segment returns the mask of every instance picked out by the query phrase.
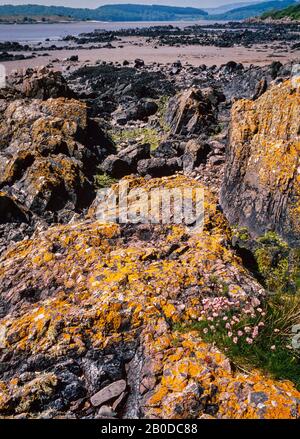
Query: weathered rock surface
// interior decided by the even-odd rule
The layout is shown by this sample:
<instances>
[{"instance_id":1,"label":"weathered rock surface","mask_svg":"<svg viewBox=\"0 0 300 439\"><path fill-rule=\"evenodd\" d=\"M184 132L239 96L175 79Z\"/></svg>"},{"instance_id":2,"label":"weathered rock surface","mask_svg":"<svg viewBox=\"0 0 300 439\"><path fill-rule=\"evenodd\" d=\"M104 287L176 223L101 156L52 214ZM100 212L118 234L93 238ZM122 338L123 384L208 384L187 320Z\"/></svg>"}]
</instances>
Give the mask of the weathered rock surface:
<instances>
[{"instance_id":1,"label":"weathered rock surface","mask_svg":"<svg viewBox=\"0 0 300 439\"><path fill-rule=\"evenodd\" d=\"M127 175L138 172L137 171L139 161L150 159L150 144L134 144L123 149L117 154L111 154L105 159L101 165L101 170L106 173L115 178L121 178Z\"/></svg>"},{"instance_id":2,"label":"weathered rock surface","mask_svg":"<svg viewBox=\"0 0 300 439\"><path fill-rule=\"evenodd\" d=\"M10 223L13 222L17 223L28 222L30 218L30 212L17 202L18 201L4 192L0 191L0 224Z\"/></svg>"},{"instance_id":3,"label":"weathered rock surface","mask_svg":"<svg viewBox=\"0 0 300 439\"><path fill-rule=\"evenodd\" d=\"M300 207L300 180L299 176L300 168L299 156L300 148L300 98L299 87L288 80L282 84L276 85L255 101L242 100L235 103L232 110L232 118L226 170L221 195L221 202L227 216L232 223L246 226L256 234L261 234L268 230L274 230L290 242L299 245L300 221L299 211Z\"/></svg>"},{"instance_id":4,"label":"weathered rock surface","mask_svg":"<svg viewBox=\"0 0 300 439\"><path fill-rule=\"evenodd\" d=\"M126 161L116 155L112 154L113 155L110 155L105 159L101 165L101 170L111 176L115 178L121 178L127 175L131 174L131 168Z\"/></svg>"},{"instance_id":5,"label":"weathered rock surface","mask_svg":"<svg viewBox=\"0 0 300 439\"><path fill-rule=\"evenodd\" d=\"M104 388L91 397L91 402L94 407L97 407L110 400L117 397L123 393L126 388L126 381L124 380L120 380L115 382L114 382Z\"/></svg>"},{"instance_id":6,"label":"weathered rock surface","mask_svg":"<svg viewBox=\"0 0 300 439\"><path fill-rule=\"evenodd\" d=\"M161 158L149 158L151 159L146 159L138 161L137 171L139 175L144 176L148 175L154 177L159 177L172 175L180 170L182 164L180 158L171 158L167 159Z\"/></svg>"},{"instance_id":7,"label":"weathered rock surface","mask_svg":"<svg viewBox=\"0 0 300 439\"><path fill-rule=\"evenodd\" d=\"M0 321L0 354L1 358L0 413L2 417L90 417L113 416L114 411L118 411L121 388L113 392L112 402L103 397L99 413L90 403L90 398L98 392L103 396L115 381L124 380L128 385L128 397L121 414L126 417L195 418L207 415L218 418L282 418L297 417L299 394L291 383L272 380L255 371L250 374L233 371L227 358L216 347L203 342L198 331L189 328L182 332L178 327L198 322L208 302L220 300L222 287L211 280L211 273L223 279L228 286L227 299L233 308L234 316L242 318L245 310L264 302L264 291L241 265L240 261L228 247L229 233L225 219L217 208L215 197L205 190L205 225L202 233L190 235L185 227L180 225L120 227L116 224L102 224L93 220L51 227L33 238L13 245L1 259L0 284L4 313ZM154 188L203 187L194 180L181 176L158 179L126 179L131 187L142 187L147 191Z\"/></svg>"},{"instance_id":8,"label":"weathered rock surface","mask_svg":"<svg viewBox=\"0 0 300 439\"><path fill-rule=\"evenodd\" d=\"M137 165L140 160L149 159L150 157L150 145L148 144L137 144L130 146L121 150L118 154L118 158L119 157L127 162L127 163L133 171L136 170Z\"/></svg>"},{"instance_id":9,"label":"weathered rock surface","mask_svg":"<svg viewBox=\"0 0 300 439\"><path fill-rule=\"evenodd\" d=\"M194 87L170 99L166 115L166 120L174 134L200 134L205 132L207 134L211 131L216 123L216 105L225 98L213 89L200 90Z\"/></svg>"},{"instance_id":10,"label":"weathered rock surface","mask_svg":"<svg viewBox=\"0 0 300 439\"><path fill-rule=\"evenodd\" d=\"M42 215L46 212L57 212L65 208L72 210L79 210L89 205L94 195L94 190L91 179L97 165L105 156L111 146L98 124L89 118L86 104L72 99L59 98L44 100L16 100L10 103L3 103L0 116L0 132L1 136L0 147L0 186L2 190L12 195L25 207L38 215Z\"/></svg>"},{"instance_id":11,"label":"weathered rock surface","mask_svg":"<svg viewBox=\"0 0 300 439\"><path fill-rule=\"evenodd\" d=\"M112 113L117 111L116 119L120 119L122 125L132 119L134 120L145 119L150 115L155 113L157 109L157 105L153 100L158 99L162 96L169 96L175 93L174 85L166 77L161 71L149 71L142 68L122 67L122 68L111 65L104 64L97 66L90 66L81 68L71 74L69 80L70 85L77 95L83 98L86 98L93 108L95 115L101 115L101 117L110 117Z\"/></svg>"},{"instance_id":12,"label":"weathered rock surface","mask_svg":"<svg viewBox=\"0 0 300 439\"><path fill-rule=\"evenodd\" d=\"M33 418L193 418L298 418L300 393L291 382L276 379L241 362L231 362L231 347L254 352L267 332L270 303L266 292L247 270L250 265L232 233L218 203L220 184L224 171L225 148L232 104L238 98L256 99L234 104L229 163L226 191L233 200L234 211L238 221L245 213L250 199L262 224L271 212L274 217L293 199L297 176L299 101L297 93L285 84L269 90L271 82L279 84L291 73L292 65L273 64L263 67L245 67L232 61L220 67L192 66L178 62L172 65L137 63L136 68L100 63L74 71L70 63L67 83L60 74L41 69L15 74L9 87L0 91L0 417ZM130 189L144 189L147 193L159 189L204 189L205 224L203 232L174 223L176 206L172 206L170 224L145 224L144 199L129 197L131 212L140 212L139 220L131 224L100 223L103 192L95 199L95 185L117 189L113 179L137 173L146 178L132 176L123 178ZM276 346L271 347L267 361L276 360L280 339L274 336ZM93 34L95 40L109 42L115 35ZM103 125L115 143L115 149L102 130ZM155 221L162 211L159 207L150 217ZM277 247L270 253L272 258L278 255ZM279 164L282 170L272 181ZM118 222L123 212L124 206L117 213ZM243 259L239 259L231 244Z\"/></svg>"},{"instance_id":13,"label":"weathered rock surface","mask_svg":"<svg viewBox=\"0 0 300 439\"><path fill-rule=\"evenodd\" d=\"M14 77L10 77L9 85L20 92L25 97L45 100L49 98L57 98L61 97L70 98L75 98L75 94L69 87L61 72L50 70L44 67L37 69L27 69L24 75L17 75Z\"/></svg>"},{"instance_id":14,"label":"weathered rock surface","mask_svg":"<svg viewBox=\"0 0 300 439\"><path fill-rule=\"evenodd\" d=\"M186 144L184 153L182 157L183 167L184 172L187 173L191 172L194 168L198 166L202 163L206 161L208 153L210 152L210 145L204 142L193 139Z\"/></svg>"}]
</instances>

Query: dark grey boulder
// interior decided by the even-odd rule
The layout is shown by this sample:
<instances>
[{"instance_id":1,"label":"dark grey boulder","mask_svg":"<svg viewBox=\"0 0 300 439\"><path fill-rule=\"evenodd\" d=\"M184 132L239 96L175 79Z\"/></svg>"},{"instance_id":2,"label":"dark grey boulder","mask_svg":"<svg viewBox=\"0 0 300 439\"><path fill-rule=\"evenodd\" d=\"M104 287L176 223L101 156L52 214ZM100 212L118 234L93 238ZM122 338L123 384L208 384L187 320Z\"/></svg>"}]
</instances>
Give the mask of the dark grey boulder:
<instances>
[{"instance_id":1,"label":"dark grey boulder","mask_svg":"<svg viewBox=\"0 0 300 439\"><path fill-rule=\"evenodd\" d=\"M115 178L121 178L127 175L131 174L131 168L125 160L120 158L116 155L109 155L104 161L101 165L100 167L103 172Z\"/></svg>"},{"instance_id":2,"label":"dark grey boulder","mask_svg":"<svg viewBox=\"0 0 300 439\"><path fill-rule=\"evenodd\" d=\"M144 176L148 175L154 177L159 177L172 175L182 169L182 164L181 159L177 158L163 159L165 158L152 158L150 159L142 160L138 162L137 170L138 174Z\"/></svg>"},{"instance_id":3,"label":"dark grey boulder","mask_svg":"<svg viewBox=\"0 0 300 439\"><path fill-rule=\"evenodd\" d=\"M147 144L137 144L131 145L124 149L118 153L118 157L126 162L132 171L136 171L136 168L139 161L145 159L149 159L150 157L150 145L146 143Z\"/></svg>"},{"instance_id":4,"label":"dark grey boulder","mask_svg":"<svg viewBox=\"0 0 300 439\"><path fill-rule=\"evenodd\" d=\"M194 168L198 166L202 163L206 161L207 156L211 149L209 144L205 142L201 142L195 139L191 139L186 145L184 153L182 157L183 167L184 172L187 173L191 172Z\"/></svg>"}]
</instances>

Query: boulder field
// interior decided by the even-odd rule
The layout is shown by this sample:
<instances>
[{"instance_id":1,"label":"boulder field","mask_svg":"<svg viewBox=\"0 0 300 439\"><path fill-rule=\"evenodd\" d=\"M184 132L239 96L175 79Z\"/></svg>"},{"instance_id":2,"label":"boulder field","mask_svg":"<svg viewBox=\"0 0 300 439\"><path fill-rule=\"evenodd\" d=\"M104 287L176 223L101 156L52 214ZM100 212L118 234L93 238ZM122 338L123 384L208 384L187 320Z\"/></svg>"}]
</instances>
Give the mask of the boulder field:
<instances>
[{"instance_id":1,"label":"boulder field","mask_svg":"<svg viewBox=\"0 0 300 439\"><path fill-rule=\"evenodd\" d=\"M139 226L133 231L115 224L103 224L91 219L69 225L54 226L30 239L11 247L1 261L1 292L3 315L1 322L1 349L0 412L2 416L31 417L83 416L102 417L105 409L111 416L169 418L264 418L297 417L299 393L291 383L276 381L263 376L258 370L247 373L234 369L225 354L212 344L206 343L192 326L204 316L216 313L242 320L249 308L255 314L259 305L264 306L265 292L243 267L228 245L229 231L227 222L216 206L215 197L207 191L205 195L207 213L203 233L189 236L183 226ZM129 179L130 186L143 187L147 190L161 186L166 188L199 185L185 177L169 177L150 181ZM226 297L222 291L222 284L216 286L212 273L228 284Z\"/></svg>"},{"instance_id":2,"label":"boulder field","mask_svg":"<svg viewBox=\"0 0 300 439\"><path fill-rule=\"evenodd\" d=\"M291 79L291 66L274 65L264 68L248 68L231 62L217 70L203 66L197 71L181 66L177 74L172 65L161 71L143 64L135 68L103 66L82 69L63 78L61 74L29 70L24 77L14 76L8 88L1 91L0 112L0 418L146 418L191 419L300 418L300 399L297 351L288 357L291 326L299 321L297 306L281 328L279 312L265 278L255 265L256 254L243 253L236 246L235 228L240 225L250 241L267 232L285 249L299 245L299 90ZM197 231L173 221L168 224L102 222L97 216L97 190L103 188L117 189L120 182L149 194L155 189L198 189L204 192L204 227ZM274 275L279 276L281 253L273 248ZM282 358L290 359L293 369L282 369ZM285 301L285 306L297 297L298 290Z\"/></svg>"}]
</instances>

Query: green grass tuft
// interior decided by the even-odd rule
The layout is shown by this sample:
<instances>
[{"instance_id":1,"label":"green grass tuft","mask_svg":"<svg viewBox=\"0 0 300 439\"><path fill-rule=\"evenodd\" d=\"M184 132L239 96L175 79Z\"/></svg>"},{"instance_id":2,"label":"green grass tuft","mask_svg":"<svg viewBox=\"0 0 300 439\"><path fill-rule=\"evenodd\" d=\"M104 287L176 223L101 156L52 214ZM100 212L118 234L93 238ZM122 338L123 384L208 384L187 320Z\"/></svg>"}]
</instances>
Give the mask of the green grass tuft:
<instances>
[{"instance_id":1,"label":"green grass tuft","mask_svg":"<svg viewBox=\"0 0 300 439\"><path fill-rule=\"evenodd\" d=\"M107 188L110 187L118 181L118 180L113 178L106 174L97 174L94 178L96 188L99 189Z\"/></svg>"}]
</instances>

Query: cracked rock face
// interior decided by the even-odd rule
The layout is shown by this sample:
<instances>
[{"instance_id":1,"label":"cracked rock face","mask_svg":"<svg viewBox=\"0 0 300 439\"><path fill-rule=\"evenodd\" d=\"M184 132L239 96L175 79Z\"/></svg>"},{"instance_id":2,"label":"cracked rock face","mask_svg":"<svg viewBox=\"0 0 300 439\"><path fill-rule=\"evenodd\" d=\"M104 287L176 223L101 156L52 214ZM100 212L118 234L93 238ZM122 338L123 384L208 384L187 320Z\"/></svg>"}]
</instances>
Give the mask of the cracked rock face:
<instances>
[{"instance_id":1,"label":"cracked rock face","mask_svg":"<svg viewBox=\"0 0 300 439\"><path fill-rule=\"evenodd\" d=\"M190 235L182 225L140 225L133 228L111 224L103 224L92 219L72 224L55 226L11 247L0 260L0 285L4 311L0 323L0 354L1 358L0 413L1 417L100 417L115 414L122 417L183 418L213 417L224 418L236 417L241 418L296 417L299 394L291 383L274 381L254 371L250 375L233 371L227 358L212 345L203 342L198 332L192 329L180 332L179 325L189 325L199 320L205 303L202 299L219 300L221 287L211 281L211 272L223 278L228 286L228 297L234 308L235 316L240 316L255 297L263 301L265 294L261 287L242 266L240 261L228 247L229 233L226 220L216 207L216 198L205 189L206 216L203 234ZM183 176L147 180L132 178L126 179L131 187L143 187L146 191L157 187L203 187L196 181Z\"/></svg>"},{"instance_id":2,"label":"cracked rock face","mask_svg":"<svg viewBox=\"0 0 300 439\"><path fill-rule=\"evenodd\" d=\"M300 205L300 135L300 91L290 81L286 81L282 84L274 86L255 101L242 100L235 103L232 110L231 127L226 168L221 195L221 203L227 216L232 223L239 224L247 227L256 234L260 234L268 230L274 230L292 244L299 245L300 219L299 213Z\"/></svg>"},{"instance_id":3,"label":"cracked rock face","mask_svg":"<svg viewBox=\"0 0 300 439\"><path fill-rule=\"evenodd\" d=\"M230 221L247 225L258 233L276 224L279 232L291 240L299 236L298 219L299 94L288 82L267 89L281 67L247 68L232 62L218 68L189 69L180 65L148 72L145 65L137 69L106 66L85 67L70 75L68 83L48 71L27 71L26 77L15 76L12 88L1 91L0 114L0 418L167 418L171 419L202 418L299 418L300 393L290 381L276 380L257 370L247 370L230 360L228 348L217 339L219 326L232 341L243 331L241 342L252 344L268 324L268 295L234 252L232 231L219 205L218 192L225 167L226 175L222 191L222 204ZM103 223L99 221L99 199L94 197L94 178L98 173L103 186L118 189L114 179L106 176L122 177L129 189L144 189L145 194L158 189L204 189L204 232L196 232L175 221L175 205L171 210L169 225L159 223L160 208L151 214L155 224L143 224L145 198L128 197L131 212L140 212L141 224ZM125 143L116 140L115 148L102 129L104 119L110 134L118 133L120 128L157 128L160 140L156 150L140 137ZM233 107L230 140L225 164L226 133L233 98L251 96L256 99L236 102ZM152 115L146 125L138 103L145 104ZM71 98L69 84L84 101ZM133 110L144 120L141 127ZM114 120L115 112L122 114L119 120ZM176 67L181 73L169 73ZM120 208L117 217L124 213Z\"/></svg>"},{"instance_id":4,"label":"cracked rock face","mask_svg":"<svg viewBox=\"0 0 300 439\"><path fill-rule=\"evenodd\" d=\"M216 123L215 114L215 106L224 98L212 89L200 90L195 87L185 91L170 99L169 105L167 110L166 119L167 122L170 126L173 134L194 134L209 133Z\"/></svg>"},{"instance_id":5,"label":"cracked rock face","mask_svg":"<svg viewBox=\"0 0 300 439\"><path fill-rule=\"evenodd\" d=\"M75 93L71 91L61 72L57 71L52 71L44 67L37 69L29 69L21 76L17 74L9 79L9 85L26 97L45 100L49 98L57 98L61 97L70 98L75 98Z\"/></svg>"},{"instance_id":6,"label":"cracked rock face","mask_svg":"<svg viewBox=\"0 0 300 439\"><path fill-rule=\"evenodd\" d=\"M0 185L2 190L12 195L29 210L41 217L46 211L57 212L67 207L74 210L79 210L89 205L94 195L94 191L91 180L96 163L104 157L109 144L97 123L89 118L86 104L72 99L59 98L44 100L16 100L10 103L2 103L2 110L0 116L0 131L1 135L0 152Z\"/></svg>"}]
</instances>

